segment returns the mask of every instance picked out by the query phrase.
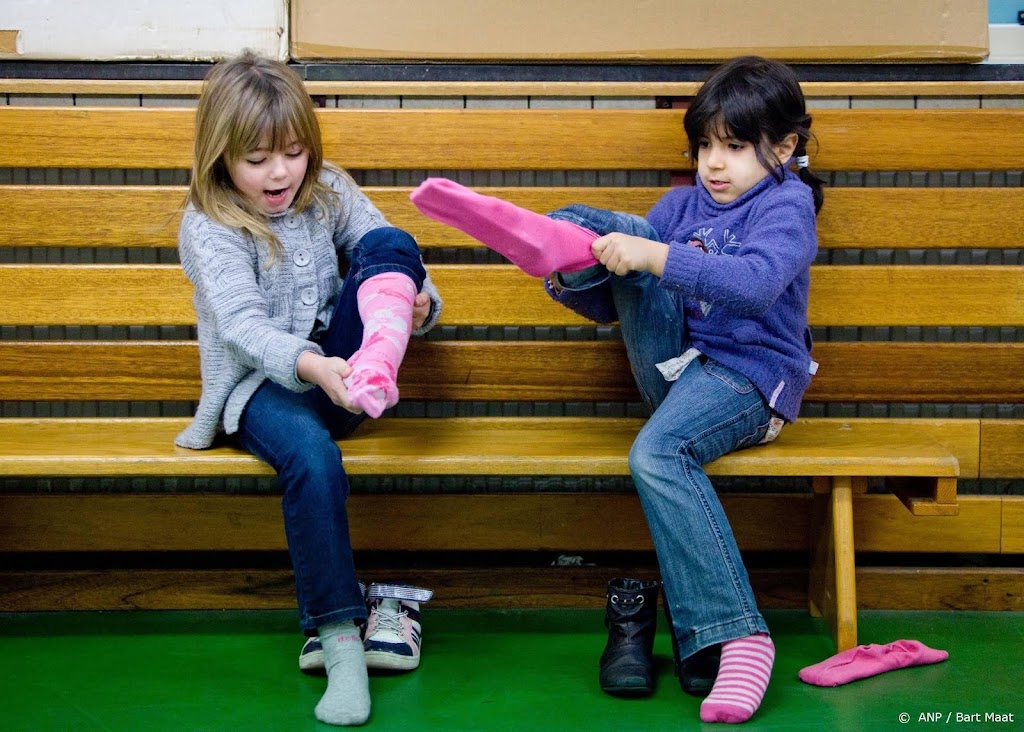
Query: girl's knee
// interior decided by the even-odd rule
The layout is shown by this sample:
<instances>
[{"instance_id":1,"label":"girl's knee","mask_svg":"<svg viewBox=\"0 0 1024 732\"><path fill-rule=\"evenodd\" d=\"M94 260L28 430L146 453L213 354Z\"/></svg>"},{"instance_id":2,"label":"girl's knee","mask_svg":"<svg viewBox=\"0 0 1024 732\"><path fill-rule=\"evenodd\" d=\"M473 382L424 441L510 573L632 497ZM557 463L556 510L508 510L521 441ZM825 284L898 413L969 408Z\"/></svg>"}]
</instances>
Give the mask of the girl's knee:
<instances>
[{"instance_id":1,"label":"girl's knee","mask_svg":"<svg viewBox=\"0 0 1024 732\"><path fill-rule=\"evenodd\" d=\"M634 478L638 489L640 488L642 482L641 477L650 472L650 464L652 459L652 455L647 445L637 439L631 447L628 457L628 466L630 473Z\"/></svg>"},{"instance_id":2,"label":"girl's knee","mask_svg":"<svg viewBox=\"0 0 1024 732\"><path fill-rule=\"evenodd\" d=\"M421 281L426 275L422 264L420 251L415 239L408 233L396 227L382 227L370 231L361 238L357 245L355 256L362 260L363 266L371 267L386 265L399 265L404 269L408 269L410 276Z\"/></svg>"},{"instance_id":3,"label":"girl's knee","mask_svg":"<svg viewBox=\"0 0 1024 732\"><path fill-rule=\"evenodd\" d=\"M345 474L342 465L341 453L336 443L330 439L309 441L294 451L288 458L285 468L289 469L301 478L303 482L309 484L336 485L341 482Z\"/></svg>"},{"instance_id":4,"label":"girl's knee","mask_svg":"<svg viewBox=\"0 0 1024 732\"><path fill-rule=\"evenodd\" d=\"M606 216L607 212L582 204L572 204L557 209L546 214L551 219L569 221L578 225L585 226L596 216Z\"/></svg>"},{"instance_id":5,"label":"girl's knee","mask_svg":"<svg viewBox=\"0 0 1024 732\"><path fill-rule=\"evenodd\" d=\"M652 418L643 427L631 447L628 458L630 473L641 482L647 477L653 478L677 473L682 461L699 464L693 452L693 446L686 436L674 431L670 433L659 428L656 418Z\"/></svg>"},{"instance_id":6,"label":"girl's knee","mask_svg":"<svg viewBox=\"0 0 1024 732\"><path fill-rule=\"evenodd\" d=\"M667 463L674 463L678 451L663 439L663 435L651 432L644 427L631 447L628 458L628 463L631 475L641 478L645 476L663 474Z\"/></svg>"}]
</instances>

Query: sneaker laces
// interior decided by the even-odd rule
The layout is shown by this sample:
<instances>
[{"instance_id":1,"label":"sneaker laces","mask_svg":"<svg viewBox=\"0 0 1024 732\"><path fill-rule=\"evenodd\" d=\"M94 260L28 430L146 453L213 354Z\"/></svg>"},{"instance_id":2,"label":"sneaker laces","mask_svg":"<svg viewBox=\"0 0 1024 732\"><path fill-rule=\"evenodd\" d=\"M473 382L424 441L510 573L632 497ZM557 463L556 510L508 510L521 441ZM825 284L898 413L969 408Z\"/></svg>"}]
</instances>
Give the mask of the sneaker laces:
<instances>
[{"instance_id":1,"label":"sneaker laces","mask_svg":"<svg viewBox=\"0 0 1024 732\"><path fill-rule=\"evenodd\" d=\"M408 616L408 612L404 610L398 611L388 607L386 609L382 602L377 609L377 630L381 630L390 631L400 636L402 632L402 626L401 619Z\"/></svg>"}]
</instances>

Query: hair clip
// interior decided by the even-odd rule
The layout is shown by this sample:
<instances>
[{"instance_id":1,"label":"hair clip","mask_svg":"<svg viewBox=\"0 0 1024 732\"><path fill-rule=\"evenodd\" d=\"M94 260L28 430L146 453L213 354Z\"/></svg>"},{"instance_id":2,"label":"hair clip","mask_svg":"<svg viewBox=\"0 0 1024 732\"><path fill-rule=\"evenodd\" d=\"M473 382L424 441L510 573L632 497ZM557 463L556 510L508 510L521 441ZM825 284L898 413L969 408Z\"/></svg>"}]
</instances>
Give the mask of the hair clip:
<instances>
[{"instance_id":1,"label":"hair clip","mask_svg":"<svg viewBox=\"0 0 1024 732\"><path fill-rule=\"evenodd\" d=\"M805 155L801 155L796 157L796 163L798 168L809 168L809 156Z\"/></svg>"}]
</instances>

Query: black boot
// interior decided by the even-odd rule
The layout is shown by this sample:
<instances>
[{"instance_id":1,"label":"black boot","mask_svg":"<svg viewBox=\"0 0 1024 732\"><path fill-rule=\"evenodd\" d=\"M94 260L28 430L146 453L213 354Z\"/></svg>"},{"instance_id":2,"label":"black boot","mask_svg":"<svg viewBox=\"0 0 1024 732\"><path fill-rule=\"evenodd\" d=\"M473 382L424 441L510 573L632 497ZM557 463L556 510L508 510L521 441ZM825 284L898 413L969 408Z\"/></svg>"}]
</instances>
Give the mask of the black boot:
<instances>
[{"instance_id":1,"label":"black boot","mask_svg":"<svg viewBox=\"0 0 1024 732\"><path fill-rule=\"evenodd\" d=\"M605 623L609 633L607 643L600 660L600 683L602 690L609 694L620 696L646 696L654 691L653 646L657 621L658 582L623 578L616 578L609 582Z\"/></svg>"},{"instance_id":2,"label":"black boot","mask_svg":"<svg viewBox=\"0 0 1024 732\"><path fill-rule=\"evenodd\" d=\"M684 692L697 696L706 697L711 691L718 674L721 658L721 644L715 644L698 651L686 659L681 659L677 666L680 685Z\"/></svg>"},{"instance_id":3,"label":"black boot","mask_svg":"<svg viewBox=\"0 0 1024 732\"><path fill-rule=\"evenodd\" d=\"M678 644L671 616L670 605L666 596L664 602L664 609L671 636L674 666L674 670L683 691L689 694L705 697L709 694L717 677L720 663L721 651L721 644L716 644L702 649L685 659L680 659Z\"/></svg>"}]
</instances>

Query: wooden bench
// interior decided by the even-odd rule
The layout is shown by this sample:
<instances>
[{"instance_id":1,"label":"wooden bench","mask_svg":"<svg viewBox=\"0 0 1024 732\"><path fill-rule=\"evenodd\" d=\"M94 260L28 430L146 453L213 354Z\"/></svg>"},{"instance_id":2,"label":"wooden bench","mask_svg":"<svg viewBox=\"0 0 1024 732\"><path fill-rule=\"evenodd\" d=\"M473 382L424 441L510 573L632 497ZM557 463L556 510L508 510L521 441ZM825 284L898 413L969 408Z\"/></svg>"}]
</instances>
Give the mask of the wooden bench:
<instances>
[{"instance_id":1,"label":"wooden bench","mask_svg":"<svg viewBox=\"0 0 1024 732\"><path fill-rule=\"evenodd\" d=\"M808 553L810 610L827 616L840 650L856 645L855 551L1024 553L1024 503L1005 496L957 497L957 479L1024 478L1024 419L853 417L859 406L879 403L1019 404L1024 390L1024 343L978 335L1024 326L1024 267L987 265L969 252L946 262L945 250L1018 249L1024 242L1024 189L1018 186L965 188L917 187L933 171L1018 171L1024 168L1024 110L847 110L815 109L813 165L817 171L912 171L909 187L830 187L819 222L821 250L877 252L881 264L818 264L813 268L810 319L820 334L814 355L822 365L807 397L809 408L851 415L805 418L785 429L777 442L724 457L707 467L711 476L809 478L808 493L742 492L722 495L742 549ZM422 415L369 422L342 447L353 476L455 476L480 477L627 477L627 451L643 420L621 344L547 299L536 281L476 251L476 242L419 215L408 201L409 186L368 186L366 191L393 223L417 235L446 303L440 335L415 342L400 377L403 403L423 403ZM0 342L0 401L34 403L96 401L132 405L196 400L199 392L197 344L178 334L194 325L189 284L178 266L153 251L174 246L182 186L25 184L0 185L6 213L0 244L13 254L0 268L0 323L17 337ZM267 466L230 446L194 453L171 444L185 417L60 417L0 418L0 472L9 486L0 496L0 552L11 557L50 553L278 551L285 547L277 497L202 490L203 478L267 476ZM592 185L629 176L606 171L679 171L683 166L682 110L435 110L321 109L326 158L354 171L522 171L523 186L479 189L543 212L574 201L643 214L665 186ZM613 552L650 551L651 543L634 493L537 491L519 490L354 495L350 505L356 550ZM0 168L178 170L190 167L193 112L186 108L0 107ZM0 594L8 610L106 605L114 582L120 608L133 591L151 594L151 606L186 607L209 587L170 599L132 570L102 575L77 567L78 572L4 572ZM75 478L193 478L198 486L174 491L76 492ZM127 251L128 264L55 263L67 247ZM529 186L537 173L569 171L563 186ZM890 329L936 331L937 340L892 339ZM531 416L502 416L504 404L533 405ZM60 338L33 338L36 327L66 326ZM36 247L54 251L52 261L23 263ZM46 492L46 479L72 480L72 490ZM900 264L905 254L922 251L926 264ZM947 337L953 329L971 328L969 339ZM373 522L384 515L392 528L382 533Z\"/></svg>"}]
</instances>

